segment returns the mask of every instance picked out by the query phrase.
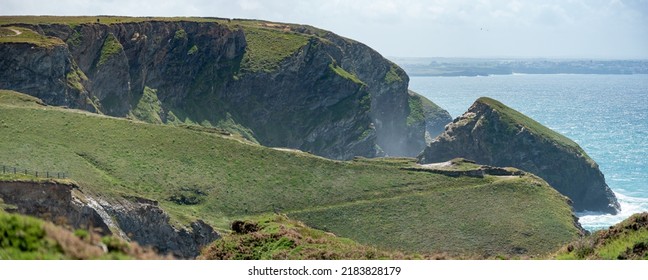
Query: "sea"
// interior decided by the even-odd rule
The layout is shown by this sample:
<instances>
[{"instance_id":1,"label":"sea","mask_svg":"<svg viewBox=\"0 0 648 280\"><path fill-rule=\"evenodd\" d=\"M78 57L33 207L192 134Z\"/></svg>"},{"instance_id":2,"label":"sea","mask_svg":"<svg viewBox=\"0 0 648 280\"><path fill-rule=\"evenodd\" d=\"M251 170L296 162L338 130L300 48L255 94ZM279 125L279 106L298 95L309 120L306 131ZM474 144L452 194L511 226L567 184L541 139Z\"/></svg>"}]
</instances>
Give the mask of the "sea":
<instances>
[{"instance_id":1,"label":"sea","mask_svg":"<svg viewBox=\"0 0 648 280\"><path fill-rule=\"evenodd\" d=\"M614 191L621 205L621 212L616 215L593 212L575 213L583 227L590 231L606 228L621 221L635 213L648 211L648 75L594 75L572 74L514 74L471 77L411 77L409 87L413 90L421 94L448 111L454 118L465 112L477 98L484 96L494 98L532 118L544 125L570 138L580 145L598 164L610 188Z\"/></svg>"}]
</instances>

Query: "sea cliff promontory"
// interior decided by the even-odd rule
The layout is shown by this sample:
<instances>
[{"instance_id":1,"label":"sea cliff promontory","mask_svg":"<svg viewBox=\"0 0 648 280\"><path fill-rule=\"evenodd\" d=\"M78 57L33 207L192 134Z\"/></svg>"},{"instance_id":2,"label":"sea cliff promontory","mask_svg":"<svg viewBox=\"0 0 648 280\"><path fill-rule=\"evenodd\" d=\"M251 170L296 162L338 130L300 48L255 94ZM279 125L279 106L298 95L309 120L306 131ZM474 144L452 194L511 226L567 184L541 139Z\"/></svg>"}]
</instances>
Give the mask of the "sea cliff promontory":
<instances>
[{"instance_id":1,"label":"sea cliff promontory","mask_svg":"<svg viewBox=\"0 0 648 280\"><path fill-rule=\"evenodd\" d=\"M542 178L561 193L570 198L576 211L599 211L616 214L620 206L615 196L606 183L603 175L596 164L577 143L495 100L483 97L479 99L461 116L455 119L440 136L434 139L419 157L420 163L442 162L459 156L483 164L498 166L512 166L535 174Z\"/></svg>"}]
</instances>

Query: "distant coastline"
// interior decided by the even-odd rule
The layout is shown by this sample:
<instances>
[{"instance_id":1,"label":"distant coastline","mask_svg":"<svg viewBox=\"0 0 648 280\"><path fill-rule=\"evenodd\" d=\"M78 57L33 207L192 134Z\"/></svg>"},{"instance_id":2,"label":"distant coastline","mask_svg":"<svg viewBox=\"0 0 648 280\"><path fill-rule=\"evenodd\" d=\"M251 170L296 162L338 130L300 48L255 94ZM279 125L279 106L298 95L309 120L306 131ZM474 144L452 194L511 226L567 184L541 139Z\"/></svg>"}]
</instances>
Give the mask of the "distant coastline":
<instances>
[{"instance_id":1,"label":"distant coastline","mask_svg":"<svg viewBox=\"0 0 648 280\"><path fill-rule=\"evenodd\" d=\"M560 59L493 59L471 58L389 58L403 68L411 76L437 76L441 77L458 76L480 76L526 74L592 74L619 75L648 74L648 60L616 60Z\"/></svg>"}]
</instances>

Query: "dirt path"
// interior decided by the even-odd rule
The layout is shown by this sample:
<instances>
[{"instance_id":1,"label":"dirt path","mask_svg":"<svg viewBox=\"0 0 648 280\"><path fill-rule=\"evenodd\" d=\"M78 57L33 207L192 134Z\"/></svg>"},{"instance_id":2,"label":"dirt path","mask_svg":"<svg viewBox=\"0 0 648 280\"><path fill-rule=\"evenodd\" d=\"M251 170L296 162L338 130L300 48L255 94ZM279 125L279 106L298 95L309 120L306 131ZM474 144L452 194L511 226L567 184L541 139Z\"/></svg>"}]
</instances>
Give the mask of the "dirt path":
<instances>
[{"instance_id":1,"label":"dirt path","mask_svg":"<svg viewBox=\"0 0 648 280\"><path fill-rule=\"evenodd\" d=\"M16 33L15 34L15 35L12 36L17 36L23 33L22 32L22 31L16 29L10 28L8 29Z\"/></svg>"}]
</instances>

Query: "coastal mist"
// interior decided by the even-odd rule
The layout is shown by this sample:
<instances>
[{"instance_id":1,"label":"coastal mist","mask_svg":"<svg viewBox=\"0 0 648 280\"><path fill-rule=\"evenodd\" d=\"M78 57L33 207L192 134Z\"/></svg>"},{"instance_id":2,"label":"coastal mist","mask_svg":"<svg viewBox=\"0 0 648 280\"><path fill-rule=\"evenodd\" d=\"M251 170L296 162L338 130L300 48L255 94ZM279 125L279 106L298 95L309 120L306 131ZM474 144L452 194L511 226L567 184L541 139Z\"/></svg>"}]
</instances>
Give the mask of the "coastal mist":
<instances>
[{"instance_id":1,"label":"coastal mist","mask_svg":"<svg viewBox=\"0 0 648 280\"><path fill-rule=\"evenodd\" d=\"M621 205L621 212L615 215L587 212L576 213L584 228L591 231L608 227L623 220L633 214L648 210L648 75L579 75L571 74L519 75L506 75L467 77L410 77L410 88L431 100L446 110L454 117L461 115L479 97L486 96L494 98L521 112L548 127L570 138L580 145L599 165L608 185L615 193Z\"/></svg>"}]
</instances>

